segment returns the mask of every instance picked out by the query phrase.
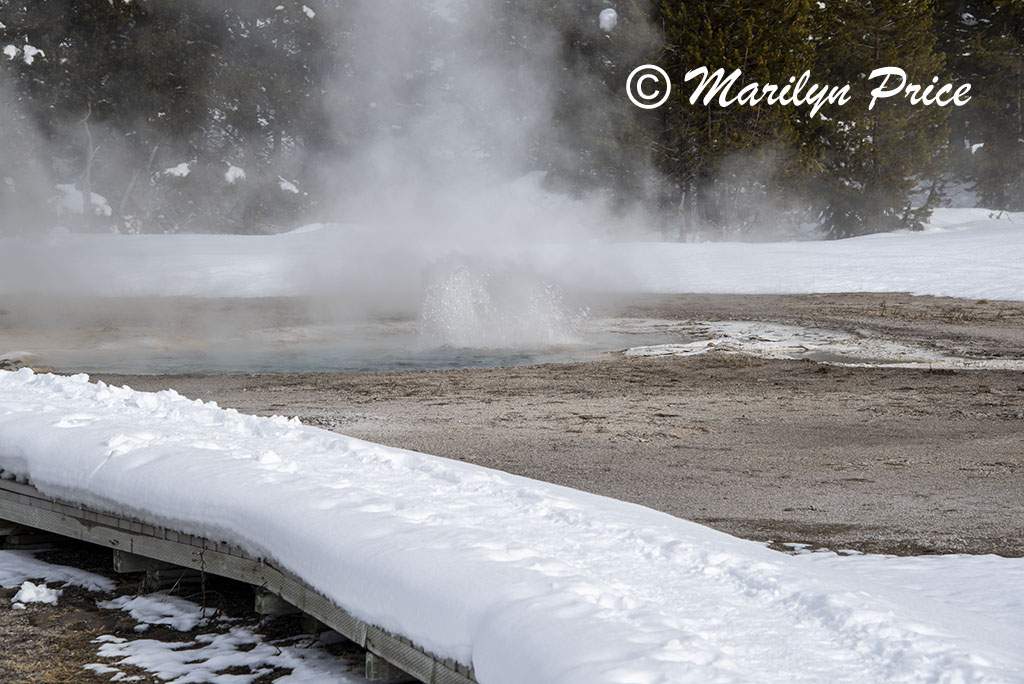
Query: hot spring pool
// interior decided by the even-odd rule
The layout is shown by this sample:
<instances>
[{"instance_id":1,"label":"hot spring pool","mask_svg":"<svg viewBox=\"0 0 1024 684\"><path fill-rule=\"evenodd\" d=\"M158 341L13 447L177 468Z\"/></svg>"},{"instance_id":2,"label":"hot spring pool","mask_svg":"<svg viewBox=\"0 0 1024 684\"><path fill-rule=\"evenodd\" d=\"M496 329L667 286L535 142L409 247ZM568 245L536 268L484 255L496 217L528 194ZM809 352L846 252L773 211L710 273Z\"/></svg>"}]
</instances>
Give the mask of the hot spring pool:
<instances>
[{"instance_id":1,"label":"hot spring pool","mask_svg":"<svg viewBox=\"0 0 1024 684\"><path fill-rule=\"evenodd\" d=\"M169 302L121 304L104 312L76 307L51 315L32 315L34 310L9 310L0 319L0 358L19 359L27 365L67 372L144 374L289 373L427 370L516 366L593 360L634 346L687 342L687 328L680 322L644 319L579 317L569 326L530 329L516 336L513 325L498 335L484 320L475 322L482 329L475 331L462 324L452 337L424 327L422 318L410 316L371 320L326 321L269 301L253 305Z\"/></svg>"}]
</instances>

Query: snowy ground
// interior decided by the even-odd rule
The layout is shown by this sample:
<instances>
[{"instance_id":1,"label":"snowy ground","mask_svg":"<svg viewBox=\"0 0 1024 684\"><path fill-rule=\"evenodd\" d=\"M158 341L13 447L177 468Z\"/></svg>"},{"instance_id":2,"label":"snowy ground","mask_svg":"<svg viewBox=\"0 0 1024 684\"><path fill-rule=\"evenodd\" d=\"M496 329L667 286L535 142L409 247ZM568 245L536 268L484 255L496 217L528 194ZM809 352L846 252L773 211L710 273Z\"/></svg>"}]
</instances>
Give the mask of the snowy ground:
<instances>
[{"instance_id":1,"label":"snowy ground","mask_svg":"<svg viewBox=\"0 0 1024 684\"><path fill-rule=\"evenodd\" d=\"M1024 681L1024 591L1024 560L993 557L898 558L812 554L793 557L652 510L469 465L354 440L279 418L254 418L185 399L172 392L150 394L26 371L0 373L0 468L54 496L205 533L279 561L360 618L407 635L433 652L474 666L481 684L531 682L1001 682ZM127 655L133 647L110 641L110 655ZM346 529L345 535L323 536L327 529Z\"/></svg>"},{"instance_id":2,"label":"snowy ground","mask_svg":"<svg viewBox=\"0 0 1024 684\"><path fill-rule=\"evenodd\" d=\"M926 231L880 234L842 240L770 243L576 243L569 245L489 242L475 245L432 243L418 248L403 238L381 237L369 228L347 225L317 225L279 236L181 235L85 235L56 232L41 240L0 239L0 293L25 293L127 296L255 297L318 294L369 297L379 306L402 303L421 305L423 288L440 270L447 275L454 264L467 264L478 273L515 269L572 291L680 292L765 294L856 292L891 292L1024 301L1024 214L995 213L982 209L938 209Z\"/></svg>"},{"instance_id":3,"label":"snowy ground","mask_svg":"<svg viewBox=\"0 0 1024 684\"><path fill-rule=\"evenodd\" d=\"M642 244L629 247L627 260L649 266L636 273L636 291L767 294L862 292L906 292L910 294L1021 301L1024 295L1024 214L995 213L984 209L938 209L925 231L876 234L843 240L757 244L746 243Z\"/></svg>"},{"instance_id":4,"label":"snowy ground","mask_svg":"<svg viewBox=\"0 0 1024 684\"><path fill-rule=\"evenodd\" d=\"M940 370L1024 370L1024 360L999 358L968 358L955 353L885 338L872 331L849 332L760 322L718 321L683 325L680 333L693 340L685 343L638 346L626 350L625 356L690 356L714 352L740 354L770 359L806 359L837 365L860 367L917 368Z\"/></svg>"}]
</instances>

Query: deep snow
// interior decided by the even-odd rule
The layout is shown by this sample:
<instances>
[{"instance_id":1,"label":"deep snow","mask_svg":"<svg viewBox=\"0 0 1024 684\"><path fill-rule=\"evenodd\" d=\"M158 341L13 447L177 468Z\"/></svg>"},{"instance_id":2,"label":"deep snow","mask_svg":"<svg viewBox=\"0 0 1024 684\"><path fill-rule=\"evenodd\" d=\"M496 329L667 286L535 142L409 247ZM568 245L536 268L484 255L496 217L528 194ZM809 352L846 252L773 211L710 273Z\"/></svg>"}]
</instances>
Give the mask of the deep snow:
<instances>
[{"instance_id":1,"label":"deep snow","mask_svg":"<svg viewBox=\"0 0 1024 684\"><path fill-rule=\"evenodd\" d=\"M438 268L443 276L466 264L479 274L513 269L570 291L681 292L756 294L859 292L908 292L913 294L1024 301L1024 214L995 213L984 209L938 209L926 231L871 235L843 240L766 243L586 242L543 244L481 239L475 244L446 244L443 239L412 241L405 235L382 235L371 227L316 224L278 236L198 235L85 235L55 231L44 239L0 238L0 292L121 296L261 297L317 294L344 297L391 298L418 305Z\"/></svg>"},{"instance_id":2,"label":"deep snow","mask_svg":"<svg viewBox=\"0 0 1024 684\"><path fill-rule=\"evenodd\" d=\"M151 394L24 370L0 373L0 468L50 495L233 542L284 565L360 618L406 635L438 655L473 665L482 684L637 682L1011 682L1024 680L1024 560L987 557L888 558L813 554L793 557L645 508L466 464L355 440L280 418L257 418L186 399L171 391Z\"/></svg>"}]
</instances>

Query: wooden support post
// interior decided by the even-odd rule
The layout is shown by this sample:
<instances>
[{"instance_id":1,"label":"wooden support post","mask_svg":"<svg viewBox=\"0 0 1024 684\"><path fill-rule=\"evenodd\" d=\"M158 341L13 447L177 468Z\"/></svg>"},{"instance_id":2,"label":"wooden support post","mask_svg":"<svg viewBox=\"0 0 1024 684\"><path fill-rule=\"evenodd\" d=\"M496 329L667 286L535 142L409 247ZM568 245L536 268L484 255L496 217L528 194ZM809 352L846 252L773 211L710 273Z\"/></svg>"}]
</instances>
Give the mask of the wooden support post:
<instances>
[{"instance_id":1,"label":"wooden support post","mask_svg":"<svg viewBox=\"0 0 1024 684\"><path fill-rule=\"evenodd\" d=\"M311 634L318 634L330 630L330 627L308 613L303 613L301 625L303 632Z\"/></svg>"},{"instance_id":2,"label":"wooden support post","mask_svg":"<svg viewBox=\"0 0 1024 684\"><path fill-rule=\"evenodd\" d=\"M202 583L202 575L199 571L177 566L173 566L166 568L159 568L146 571L145 587L147 591L155 591L185 586L196 587Z\"/></svg>"},{"instance_id":3,"label":"wooden support post","mask_svg":"<svg viewBox=\"0 0 1024 684\"><path fill-rule=\"evenodd\" d=\"M124 551L116 548L113 552L113 568L116 573L146 573L145 587L147 591L153 591L172 588L176 586L194 586L200 584L202 579L201 573L195 570Z\"/></svg>"},{"instance_id":4,"label":"wooden support post","mask_svg":"<svg viewBox=\"0 0 1024 684\"><path fill-rule=\"evenodd\" d=\"M383 682L391 684L395 684L418 681L413 677L384 659L368 651L366 654L365 677L369 682Z\"/></svg>"},{"instance_id":5,"label":"wooden support post","mask_svg":"<svg viewBox=\"0 0 1024 684\"><path fill-rule=\"evenodd\" d=\"M113 569L115 573L126 573L147 572L151 570L168 569L179 567L173 564L153 559L118 549L113 549Z\"/></svg>"},{"instance_id":6,"label":"wooden support post","mask_svg":"<svg viewBox=\"0 0 1024 684\"><path fill-rule=\"evenodd\" d=\"M11 521L0 519L0 539L11 535L22 534L33 532L32 529Z\"/></svg>"},{"instance_id":7,"label":"wooden support post","mask_svg":"<svg viewBox=\"0 0 1024 684\"><path fill-rule=\"evenodd\" d=\"M274 593L260 587L254 587L255 598L254 609L257 614L264 615L287 615L296 614L301 612L298 608L284 600Z\"/></svg>"}]
</instances>

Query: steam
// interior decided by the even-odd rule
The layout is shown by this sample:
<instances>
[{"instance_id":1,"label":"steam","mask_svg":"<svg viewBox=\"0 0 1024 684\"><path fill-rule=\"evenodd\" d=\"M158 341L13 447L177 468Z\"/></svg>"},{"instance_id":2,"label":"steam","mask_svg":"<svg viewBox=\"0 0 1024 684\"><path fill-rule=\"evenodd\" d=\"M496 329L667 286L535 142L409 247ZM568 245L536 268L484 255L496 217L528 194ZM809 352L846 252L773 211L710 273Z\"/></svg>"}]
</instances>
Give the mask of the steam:
<instances>
[{"instance_id":1,"label":"steam","mask_svg":"<svg viewBox=\"0 0 1024 684\"><path fill-rule=\"evenodd\" d=\"M310 149L296 166L315 169L314 181L300 189L328 199L309 218L330 225L319 231L280 243L299 246L283 256L293 292L310 296L309 311L326 319L399 315L415 317L425 338L441 345L490 347L564 344L575 340L585 310L585 292L613 287L614 276L606 263L585 257L594 241L635 230L635 221L599 194L576 198L551 190L537 158L571 159L575 151L559 147L572 121L555 122L565 77L561 39L553 26L525 16L506 0L349 0L313 6L311 21L328 22L339 46L335 76L327 85L327 119L337 147L326 152ZM221 253L225 265L235 256L213 238L152 249L158 236L136 236L129 248L116 241L80 239L47 229L45 242L20 251L17 264L9 250L0 250L0 291L90 294L180 294L181 283L197 276L187 270ZM77 195L66 174L32 169L32 184L65 206ZM603 1L580 11L580 20L609 40L619 18ZM246 184L243 162L228 159L216 171L234 191ZM189 159L164 159L162 151L155 170L168 168L168 180L188 169ZM21 214L4 204L4 223L42 223L41 217ZM169 290L149 287L135 278L165 280ZM5 118L13 121L10 98L1 92ZM116 163L117 146L104 148L108 166ZM190 10L215 12L207 3L189 4ZM596 91L589 117L601 107ZM299 191L288 177L282 182Z\"/></svg>"},{"instance_id":2,"label":"steam","mask_svg":"<svg viewBox=\"0 0 1024 684\"><path fill-rule=\"evenodd\" d=\"M423 263L421 327L426 338L449 346L484 347L561 344L573 339L584 307L567 305L563 291L593 286L599 274L587 274L585 284L549 269L543 278L529 258L530 247L544 244L583 245L604 234L623 230L602 197L574 198L547 190L544 174L535 171L538 146L554 147L565 137L554 123L562 74L559 37L551 26L523 21L501 0L359 0L350 4L351 32L346 65L335 82L333 105L336 135L350 143L346 158L330 163L329 185L338 189L331 215L368 227L391 244L413 245ZM511 22L510 34L518 45L499 33L495 23ZM599 6L586 19L598 25Z\"/></svg>"},{"instance_id":3,"label":"steam","mask_svg":"<svg viewBox=\"0 0 1024 684\"><path fill-rule=\"evenodd\" d=\"M497 0L356 0L350 6L347 60L333 87L332 112L337 137L346 143L345 157L326 174L327 186L337 190L332 215L342 220L417 235L419 240L473 246L499 240L511 242L577 238L593 234L595 214L582 204L543 190L543 177L530 176L538 146L553 145L558 138L553 122L559 92L554 89L562 70L556 37L548 26L522 26L512 30L529 36L528 47L508 46L493 24L502 18L506 4Z\"/></svg>"}]
</instances>

